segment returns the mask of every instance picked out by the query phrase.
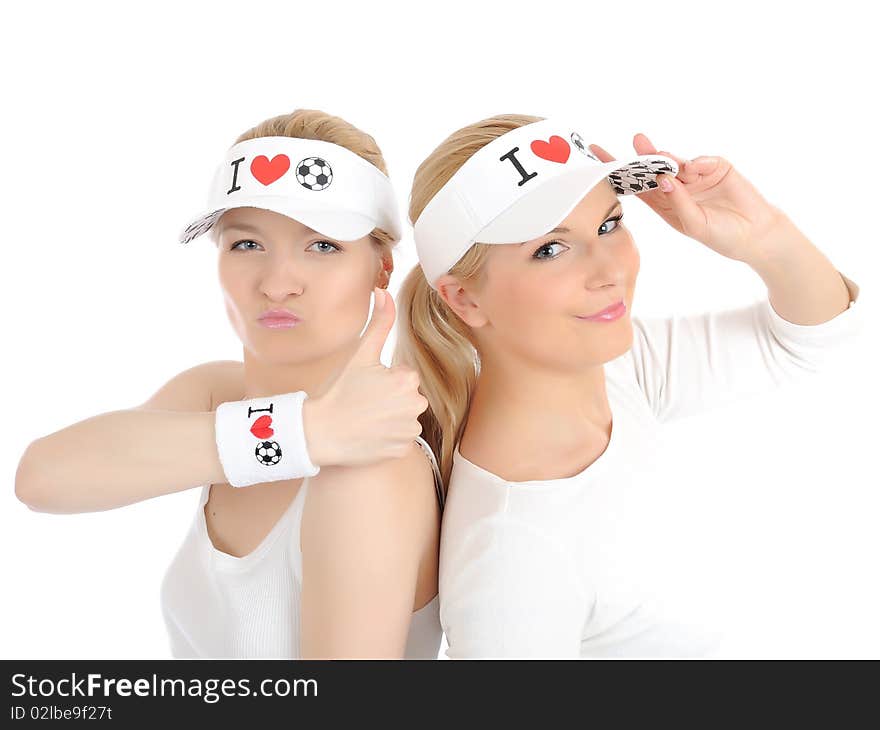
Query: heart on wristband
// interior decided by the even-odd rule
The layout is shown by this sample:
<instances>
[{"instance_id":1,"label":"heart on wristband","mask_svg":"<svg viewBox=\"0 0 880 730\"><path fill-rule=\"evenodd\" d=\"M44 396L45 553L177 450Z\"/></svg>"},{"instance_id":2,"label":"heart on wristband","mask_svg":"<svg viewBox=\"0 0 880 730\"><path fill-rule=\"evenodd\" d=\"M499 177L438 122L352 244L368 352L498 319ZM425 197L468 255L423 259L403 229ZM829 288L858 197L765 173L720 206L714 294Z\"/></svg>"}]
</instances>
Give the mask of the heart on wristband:
<instances>
[{"instance_id":1,"label":"heart on wristband","mask_svg":"<svg viewBox=\"0 0 880 730\"><path fill-rule=\"evenodd\" d=\"M271 428L272 421L271 416L262 415L251 424L250 429L251 433L256 437L260 439L266 439L274 434L274 429Z\"/></svg>"},{"instance_id":2,"label":"heart on wristband","mask_svg":"<svg viewBox=\"0 0 880 730\"><path fill-rule=\"evenodd\" d=\"M216 409L215 424L215 438L218 455L228 482L236 488L273 481L311 477L319 473L320 467L312 463L308 453L304 430L302 407L308 396L304 390L219 403Z\"/></svg>"}]
</instances>

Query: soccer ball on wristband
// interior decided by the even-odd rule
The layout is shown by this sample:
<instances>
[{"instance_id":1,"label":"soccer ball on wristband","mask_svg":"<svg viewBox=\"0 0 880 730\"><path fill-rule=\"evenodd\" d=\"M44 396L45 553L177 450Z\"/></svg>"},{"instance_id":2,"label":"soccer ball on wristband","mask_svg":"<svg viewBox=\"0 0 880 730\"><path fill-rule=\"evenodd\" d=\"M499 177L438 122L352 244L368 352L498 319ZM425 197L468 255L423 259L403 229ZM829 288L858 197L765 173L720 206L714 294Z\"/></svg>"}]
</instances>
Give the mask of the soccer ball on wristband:
<instances>
[{"instance_id":1,"label":"soccer ball on wristband","mask_svg":"<svg viewBox=\"0 0 880 730\"><path fill-rule=\"evenodd\" d=\"M277 442L271 441L263 441L256 447L255 454L257 459L261 464L269 466L277 464L281 460L282 452L280 446Z\"/></svg>"}]
</instances>

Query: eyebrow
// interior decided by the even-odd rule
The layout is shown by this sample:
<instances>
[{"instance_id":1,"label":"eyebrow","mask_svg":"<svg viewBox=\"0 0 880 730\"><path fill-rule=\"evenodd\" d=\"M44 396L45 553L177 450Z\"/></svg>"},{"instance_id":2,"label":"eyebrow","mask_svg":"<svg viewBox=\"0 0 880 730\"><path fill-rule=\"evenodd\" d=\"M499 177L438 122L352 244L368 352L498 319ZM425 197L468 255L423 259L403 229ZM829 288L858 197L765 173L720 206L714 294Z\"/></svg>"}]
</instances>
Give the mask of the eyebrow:
<instances>
[{"instance_id":1,"label":"eyebrow","mask_svg":"<svg viewBox=\"0 0 880 730\"><path fill-rule=\"evenodd\" d=\"M227 230L237 229L246 232L253 233L258 235L262 233L259 229L246 223L232 223L222 227L221 232L225 232Z\"/></svg>"},{"instance_id":2,"label":"eyebrow","mask_svg":"<svg viewBox=\"0 0 880 730\"><path fill-rule=\"evenodd\" d=\"M603 217L603 220L607 218L617 207L622 206L621 202L618 198L606 212ZM544 236L559 232L566 233L570 232L570 229L566 227L558 227L545 234L543 234ZM527 241L519 244L520 246L524 245L530 241Z\"/></svg>"},{"instance_id":3,"label":"eyebrow","mask_svg":"<svg viewBox=\"0 0 880 730\"><path fill-rule=\"evenodd\" d=\"M244 222L240 223L233 223L223 226L220 232L221 235L228 230L237 230L261 236L265 236L264 232L257 227ZM316 234L319 235L325 235L307 226L306 227L309 231L308 235Z\"/></svg>"}]
</instances>

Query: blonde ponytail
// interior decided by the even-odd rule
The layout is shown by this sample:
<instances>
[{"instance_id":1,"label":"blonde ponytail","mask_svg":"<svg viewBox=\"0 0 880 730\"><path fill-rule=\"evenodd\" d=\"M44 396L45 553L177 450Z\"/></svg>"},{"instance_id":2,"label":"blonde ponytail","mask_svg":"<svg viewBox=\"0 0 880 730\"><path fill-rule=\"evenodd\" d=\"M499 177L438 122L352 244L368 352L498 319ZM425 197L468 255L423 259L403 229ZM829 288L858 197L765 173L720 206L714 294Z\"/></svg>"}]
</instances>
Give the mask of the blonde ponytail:
<instances>
[{"instance_id":1,"label":"blonde ponytail","mask_svg":"<svg viewBox=\"0 0 880 730\"><path fill-rule=\"evenodd\" d=\"M428 442L438 459L444 486L448 489L454 451L460 440L466 424L469 406L479 371L479 356L472 330L447 305L437 291L429 285L421 267L417 265L406 277L396 301L399 318L396 345L392 362L405 364L417 370L421 381L420 388L430 406L420 417L423 438ZM472 154L504 133L543 118L523 115L498 115L460 129L448 137L422 162L415 174L410 199L409 220L414 223L430 200ZM475 282L478 287L482 278L488 245L475 243L449 271L463 282Z\"/></svg>"}]
</instances>

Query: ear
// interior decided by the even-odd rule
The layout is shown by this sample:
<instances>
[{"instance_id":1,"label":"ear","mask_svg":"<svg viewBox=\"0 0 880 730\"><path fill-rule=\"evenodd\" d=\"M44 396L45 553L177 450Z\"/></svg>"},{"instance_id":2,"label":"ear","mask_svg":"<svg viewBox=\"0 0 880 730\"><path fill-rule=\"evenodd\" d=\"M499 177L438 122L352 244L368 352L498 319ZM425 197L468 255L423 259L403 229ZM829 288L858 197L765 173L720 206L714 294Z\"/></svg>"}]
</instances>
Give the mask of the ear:
<instances>
[{"instance_id":1,"label":"ear","mask_svg":"<svg viewBox=\"0 0 880 730\"><path fill-rule=\"evenodd\" d=\"M473 328L481 327L488 323L488 319L481 309L478 302L471 293L466 290L458 278L451 274L444 274L435 282L438 293L443 300L463 322Z\"/></svg>"},{"instance_id":2,"label":"ear","mask_svg":"<svg viewBox=\"0 0 880 730\"><path fill-rule=\"evenodd\" d=\"M380 262L379 269L377 273L376 286L383 288L387 287L391 274L394 268L394 264L392 255L389 249L383 247L382 253L380 255Z\"/></svg>"}]
</instances>

